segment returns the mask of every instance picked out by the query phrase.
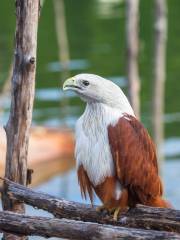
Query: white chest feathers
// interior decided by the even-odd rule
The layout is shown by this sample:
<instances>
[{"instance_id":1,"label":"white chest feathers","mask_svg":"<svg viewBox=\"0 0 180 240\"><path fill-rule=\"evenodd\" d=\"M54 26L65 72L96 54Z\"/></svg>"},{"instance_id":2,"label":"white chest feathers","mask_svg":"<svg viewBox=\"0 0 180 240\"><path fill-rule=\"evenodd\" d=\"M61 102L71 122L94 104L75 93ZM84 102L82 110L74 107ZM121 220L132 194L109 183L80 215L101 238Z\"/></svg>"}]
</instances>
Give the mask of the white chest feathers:
<instances>
[{"instance_id":1,"label":"white chest feathers","mask_svg":"<svg viewBox=\"0 0 180 240\"><path fill-rule=\"evenodd\" d=\"M118 110L99 103L95 103L91 104L88 104L84 113L77 122L76 127L76 142L75 153L77 168L82 164L86 171L91 182L96 186L104 181L107 176L114 176L115 172L114 168L114 164L111 153L109 143L108 137L108 133L107 129L109 124L115 125L118 120L122 115L121 111Z\"/></svg>"}]
</instances>

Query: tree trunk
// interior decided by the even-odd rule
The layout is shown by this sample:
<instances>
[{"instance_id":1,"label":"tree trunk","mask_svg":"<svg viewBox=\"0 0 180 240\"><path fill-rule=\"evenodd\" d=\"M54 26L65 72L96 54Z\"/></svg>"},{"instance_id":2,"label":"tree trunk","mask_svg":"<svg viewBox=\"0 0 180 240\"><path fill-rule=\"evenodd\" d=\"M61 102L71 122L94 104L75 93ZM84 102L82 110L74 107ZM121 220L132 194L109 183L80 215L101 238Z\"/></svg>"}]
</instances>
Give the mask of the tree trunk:
<instances>
[{"instance_id":1,"label":"tree trunk","mask_svg":"<svg viewBox=\"0 0 180 240\"><path fill-rule=\"evenodd\" d=\"M152 106L152 110L153 132L153 136L155 143L157 147L157 154L159 162L160 163L161 163L163 158L162 147L164 135L164 125L163 121L164 107L164 97L165 79L165 75L166 69L165 71L166 57L166 52L167 30L167 11L166 0L155 0L155 21L154 25L155 37L154 60L154 82L153 87Z\"/></svg>"},{"instance_id":2,"label":"tree trunk","mask_svg":"<svg viewBox=\"0 0 180 240\"><path fill-rule=\"evenodd\" d=\"M11 103L9 119L5 127L7 138L7 147L6 162L5 177L21 184L26 185L27 177L27 158L29 134L30 125L31 125L32 114L34 95L36 59L37 32L39 9L39 0L16 0L16 23L15 46L15 51L13 71L11 91ZM5 189L3 196L3 206L4 210L11 210L20 213L24 213L24 205L20 202L16 200L13 201L9 199ZM7 235L4 239L24 239L24 237L18 237L11 235Z\"/></svg>"},{"instance_id":3,"label":"tree trunk","mask_svg":"<svg viewBox=\"0 0 180 240\"><path fill-rule=\"evenodd\" d=\"M109 224L118 226L131 227L145 229L150 229L162 231L171 231L180 233L180 210L168 209L156 208L141 206L130 210L126 213L121 215L118 221L114 221L111 215L105 213L99 213L92 206L69 201L62 199L57 198L47 194L34 191L33 190L12 182L8 180L5 180L7 185L7 192L12 199L17 199L31 206L45 210L51 213L58 218L62 218L85 221L86 222L92 222L104 224Z\"/></svg>"},{"instance_id":4,"label":"tree trunk","mask_svg":"<svg viewBox=\"0 0 180 240\"><path fill-rule=\"evenodd\" d=\"M140 118L140 102L139 98L140 84L138 69L138 61L139 41L138 36L139 30L138 26L139 18L139 0L126 0L126 32L127 52L127 76L129 88L129 94L130 102L137 117Z\"/></svg>"},{"instance_id":5,"label":"tree trunk","mask_svg":"<svg viewBox=\"0 0 180 240\"><path fill-rule=\"evenodd\" d=\"M26 216L21 214L17 214L9 212L0 212L0 230L18 234L33 235L47 237L45 238L54 237L79 240L81 239L86 240L94 240L96 239L101 240L118 239L149 240L158 239L175 240L173 239L180 240L180 235L176 233L172 233L163 231L145 230L132 228L118 227L108 225L104 224L100 224L88 222L84 222L64 219L60 219L43 217L38 217Z\"/></svg>"}]
</instances>

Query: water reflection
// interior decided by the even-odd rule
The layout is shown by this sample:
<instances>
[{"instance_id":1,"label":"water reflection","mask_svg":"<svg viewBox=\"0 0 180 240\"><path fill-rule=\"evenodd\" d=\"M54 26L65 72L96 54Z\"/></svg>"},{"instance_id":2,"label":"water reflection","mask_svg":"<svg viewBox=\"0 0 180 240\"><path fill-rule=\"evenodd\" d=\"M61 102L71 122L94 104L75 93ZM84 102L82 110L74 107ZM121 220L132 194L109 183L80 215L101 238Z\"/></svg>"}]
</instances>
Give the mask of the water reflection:
<instances>
[{"instance_id":1,"label":"water reflection","mask_svg":"<svg viewBox=\"0 0 180 240\"><path fill-rule=\"evenodd\" d=\"M167 158L171 158L175 157L174 158L179 156L180 158L180 138L174 137L173 138L169 138L165 140L163 150L164 148L164 153L166 157Z\"/></svg>"}]
</instances>

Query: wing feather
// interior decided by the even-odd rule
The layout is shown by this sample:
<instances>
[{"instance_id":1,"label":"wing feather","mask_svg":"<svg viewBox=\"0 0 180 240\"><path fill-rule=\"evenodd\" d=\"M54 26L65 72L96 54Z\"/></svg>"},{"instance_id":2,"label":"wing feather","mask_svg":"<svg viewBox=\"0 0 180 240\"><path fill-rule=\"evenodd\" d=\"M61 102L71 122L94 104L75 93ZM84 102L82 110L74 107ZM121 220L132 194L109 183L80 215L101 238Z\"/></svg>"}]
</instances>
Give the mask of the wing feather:
<instances>
[{"instance_id":1,"label":"wing feather","mask_svg":"<svg viewBox=\"0 0 180 240\"><path fill-rule=\"evenodd\" d=\"M162 195L162 186L161 181L158 175L158 168L155 147L147 131L139 121L134 117L130 115L124 115L124 117L121 117L118 122L115 126L111 125L108 128L108 134L111 151L116 168L116 173L122 185L123 186L128 189L131 197L137 202L144 204L148 203L150 200Z\"/></svg>"},{"instance_id":2,"label":"wing feather","mask_svg":"<svg viewBox=\"0 0 180 240\"><path fill-rule=\"evenodd\" d=\"M87 174L82 165L78 167L78 171L77 172L78 176L78 180L80 187L82 197L86 199L87 198L87 194L88 194L92 205L93 205L93 197L94 199L93 192L93 187L89 179Z\"/></svg>"}]
</instances>

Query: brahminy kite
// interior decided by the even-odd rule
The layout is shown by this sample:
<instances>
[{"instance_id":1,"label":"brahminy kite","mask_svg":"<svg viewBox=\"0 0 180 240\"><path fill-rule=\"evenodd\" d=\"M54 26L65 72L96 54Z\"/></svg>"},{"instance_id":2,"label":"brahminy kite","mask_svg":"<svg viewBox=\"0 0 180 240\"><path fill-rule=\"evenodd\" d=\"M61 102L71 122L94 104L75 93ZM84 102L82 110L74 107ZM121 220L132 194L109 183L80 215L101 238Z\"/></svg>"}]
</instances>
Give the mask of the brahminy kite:
<instances>
[{"instance_id":1,"label":"brahminy kite","mask_svg":"<svg viewBox=\"0 0 180 240\"><path fill-rule=\"evenodd\" d=\"M114 219L117 219L119 213L129 207L134 207L137 203L145 205L165 208L171 205L162 198L163 190L162 183L158 173L158 168L155 147L147 131L136 117L132 108L128 100L121 89L113 82L93 74L80 74L64 81L63 90L72 90L78 94L82 100L86 101L86 107L84 112L78 120L76 124L76 138L75 155L77 167L78 178L82 195L85 199L88 194L92 203L94 191L103 203L102 209L104 208L110 211L114 211Z\"/></svg>"}]
</instances>

